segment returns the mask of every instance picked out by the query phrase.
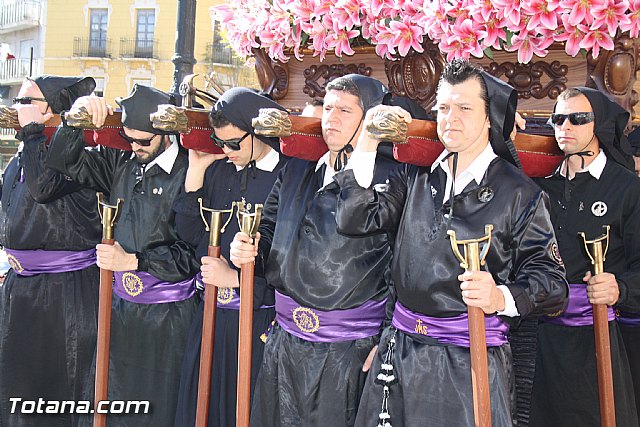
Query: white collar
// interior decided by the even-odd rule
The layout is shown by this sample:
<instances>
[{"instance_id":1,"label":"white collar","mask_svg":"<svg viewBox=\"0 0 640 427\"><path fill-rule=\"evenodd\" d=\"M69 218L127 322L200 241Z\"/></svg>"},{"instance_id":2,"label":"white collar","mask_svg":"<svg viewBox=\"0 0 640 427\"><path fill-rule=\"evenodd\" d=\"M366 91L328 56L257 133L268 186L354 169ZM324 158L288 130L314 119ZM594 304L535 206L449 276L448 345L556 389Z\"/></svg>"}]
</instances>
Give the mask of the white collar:
<instances>
[{"instance_id":1,"label":"white collar","mask_svg":"<svg viewBox=\"0 0 640 427\"><path fill-rule=\"evenodd\" d=\"M280 157L277 151L270 147L268 147L269 151L268 154L258 161L256 161L256 168L268 172L272 172L278 164L280 160ZM237 171L243 170L245 166L241 166L235 165ZM228 162L232 162L229 159Z\"/></svg>"},{"instance_id":2,"label":"white collar","mask_svg":"<svg viewBox=\"0 0 640 427\"><path fill-rule=\"evenodd\" d=\"M145 171L149 171L152 166L156 164L168 174L170 174L179 153L179 148L178 144L173 135L169 136L171 143L170 147L168 148L162 153L152 161L147 164L144 169ZM132 158L135 158L135 153L132 153Z\"/></svg>"},{"instance_id":3,"label":"white collar","mask_svg":"<svg viewBox=\"0 0 640 427\"><path fill-rule=\"evenodd\" d=\"M460 175L465 174L469 174L479 185L491 162L497 157L489 142L486 147ZM448 162L443 159L450 153L445 149L432 165L431 172L432 172L439 166L443 169L448 177L452 174L448 166ZM466 183L470 182L470 180Z\"/></svg>"},{"instance_id":4,"label":"white collar","mask_svg":"<svg viewBox=\"0 0 640 427\"><path fill-rule=\"evenodd\" d=\"M575 173L589 172L595 179L599 180L602 174L607 162L607 158L603 150L600 149L599 153L591 163L581 170ZM565 169L566 160L560 165L560 174L564 177L566 177L566 167Z\"/></svg>"},{"instance_id":5,"label":"white collar","mask_svg":"<svg viewBox=\"0 0 640 427\"><path fill-rule=\"evenodd\" d=\"M327 168L331 168L333 171L333 166L329 164L330 155L331 151L327 151L318 161L315 170L316 172L320 169L323 164L327 164Z\"/></svg>"}]
</instances>

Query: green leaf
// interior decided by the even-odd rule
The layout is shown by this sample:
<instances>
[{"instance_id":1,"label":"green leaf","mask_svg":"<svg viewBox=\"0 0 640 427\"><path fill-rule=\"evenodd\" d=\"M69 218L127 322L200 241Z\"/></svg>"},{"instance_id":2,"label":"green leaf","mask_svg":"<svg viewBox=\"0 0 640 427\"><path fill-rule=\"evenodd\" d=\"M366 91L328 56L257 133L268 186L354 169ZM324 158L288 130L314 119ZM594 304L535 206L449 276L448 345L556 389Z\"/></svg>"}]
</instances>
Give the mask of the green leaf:
<instances>
[{"instance_id":1,"label":"green leaf","mask_svg":"<svg viewBox=\"0 0 640 427\"><path fill-rule=\"evenodd\" d=\"M301 37L300 46L306 46L307 42L309 38L309 35L307 33L303 32Z\"/></svg>"},{"instance_id":2,"label":"green leaf","mask_svg":"<svg viewBox=\"0 0 640 427\"><path fill-rule=\"evenodd\" d=\"M494 59L493 55L493 51L492 51L491 47L488 47L483 50L485 56L492 60Z\"/></svg>"},{"instance_id":3,"label":"green leaf","mask_svg":"<svg viewBox=\"0 0 640 427\"><path fill-rule=\"evenodd\" d=\"M508 29L505 29L506 37L506 47L509 48L510 48L512 44L511 40L514 34L513 32Z\"/></svg>"}]
</instances>

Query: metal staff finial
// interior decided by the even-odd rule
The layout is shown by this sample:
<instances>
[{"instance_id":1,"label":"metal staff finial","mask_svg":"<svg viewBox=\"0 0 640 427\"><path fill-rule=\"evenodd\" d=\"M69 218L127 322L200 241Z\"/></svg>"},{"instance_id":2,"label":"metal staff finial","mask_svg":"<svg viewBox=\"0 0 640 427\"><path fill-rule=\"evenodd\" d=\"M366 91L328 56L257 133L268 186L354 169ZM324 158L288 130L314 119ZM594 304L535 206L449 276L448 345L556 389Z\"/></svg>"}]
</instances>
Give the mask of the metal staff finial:
<instances>
[{"instance_id":1,"label":"metal staff finial","mask_svg":"<svg viewBox=\"0 0 640 427\"><path fill-rule=\"evenodd\" d=\"M120 205L125 201L121 198L117 198L116 205L111 205L105 202L103 193L98 191L97 196L99 213L103 227L103 239L113 239L113 229L120 212Z\"/></svg>"}]
</instances>

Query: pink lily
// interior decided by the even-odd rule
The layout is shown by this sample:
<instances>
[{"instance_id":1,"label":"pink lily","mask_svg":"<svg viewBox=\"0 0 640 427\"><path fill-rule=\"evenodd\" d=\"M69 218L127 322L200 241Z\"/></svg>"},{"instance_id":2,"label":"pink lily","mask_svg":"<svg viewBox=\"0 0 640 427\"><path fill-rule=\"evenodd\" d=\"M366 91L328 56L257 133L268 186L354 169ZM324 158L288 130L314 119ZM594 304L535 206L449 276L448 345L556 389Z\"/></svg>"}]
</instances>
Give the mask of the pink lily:
<instances>
[{"instance_id":1,"label":"pink lily","mask_svg":"<svg viewBox=\"0 0 640 427\"><path fill-rule=\"evenodd\" d=\"M625 0L619 0L617 3L616 0L604 0L604 3L600 6L595 7L590 11L594 18L592 25L593 28L600 28L605 24L611 37L615 37L618 27L619 26L628 24L630 18L625 14L629 8L629 3Z\"/></svg>"},{"instance_id":2,"label":"pink lily","mask_svg":"<svg viewBox=\"0 0 640 427\"><path fill-rule=\"evenodd\" d=\"M585 37L579 44L580 48L591 49L593 58L596 59L599 55L600 48L607 50L613 50L614 46L614 43L610 35L605 31L604 27L602 27L595 29L591 27L587 27L586 25L578 25L579 29L585 33Z\"/></svg>"},{"instance_id":3,"label":"pink lily","mask_svg":"<svg viewBox=\"0 0 640 427\"><path fill-rule=\"evenodd\" d=\"M402 56L405 56L412 47L417 52L424 52L421 44L423 40L423 29L411 23L410 17L406 16L402 22L398 21L393 21L389 24L390 30L394 35L398 49L398 53Z\"/></svg>"}]
</instances>

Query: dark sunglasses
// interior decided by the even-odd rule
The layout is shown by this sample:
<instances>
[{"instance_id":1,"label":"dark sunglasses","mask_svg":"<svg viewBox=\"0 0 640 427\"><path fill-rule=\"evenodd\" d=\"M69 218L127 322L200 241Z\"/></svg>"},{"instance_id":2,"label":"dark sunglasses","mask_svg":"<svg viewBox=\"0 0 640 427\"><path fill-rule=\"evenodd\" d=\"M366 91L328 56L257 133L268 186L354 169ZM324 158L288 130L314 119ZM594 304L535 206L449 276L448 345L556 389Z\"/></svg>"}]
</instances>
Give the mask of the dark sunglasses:
<instances>
[{"instance_id":1,"label":"dark sunglasses","mask_svg":"<svg viewBox=\"0 0 640 427\"><path fill-rule=\"evenodd\" d=\"M47 102L45 98L34 97L30 97L26 96L28 97L17 97L13 98L13 104L31 104L33 100L34 101L38 101Z\"/></svg>"},{"instance_id":2,"label":"dark sunglasses","mask_svg":"<svg viewBox=\"0 0 640 427\"><path fill-rule=\"evenodd\" d=\"M126 135L123 129L120 129L119 134L124 140L130 144L136 143L137 144L144 147L150 146L152 141L155 137L157 135L155 135L148 139L138 139L130 137Z\"/></svg>"},{"instance_id":3,"label":"dark sunglasses","mask_svg":"<svg viewBox=\"0 0 640 427\"><path fill-rule=\"evenodd\" d=\"M219 138L213 133L210 138L219 148L223 149L225 145L230 149L236 151L240 150L240 143L248 136L252 133L248 132L241 137L237 139L223 140Z\"/></svg>"},{"instance_id":4,"label":"dark sunglasses","mask_svg":"<svg viewBox=\"0 0 640 427\"><path fill-rule=\"evenodd\" d=\"M554 126L562 126L567 118L568 118L571 124L576 126L580 125L584 125L593 122L595 117L593 112L574 112L576 113L564 114L552 114L549 119L548 123Z\"/></svg>"}]
</instances>

